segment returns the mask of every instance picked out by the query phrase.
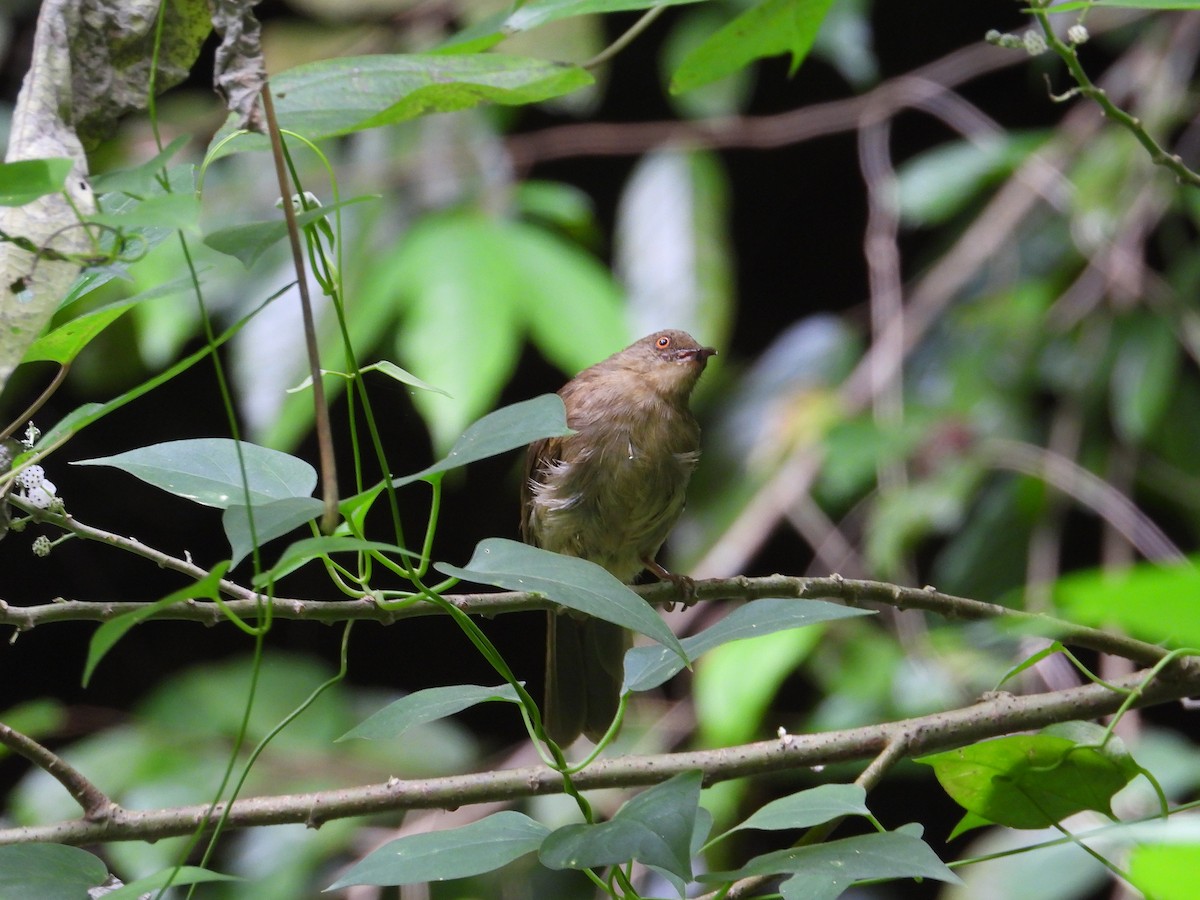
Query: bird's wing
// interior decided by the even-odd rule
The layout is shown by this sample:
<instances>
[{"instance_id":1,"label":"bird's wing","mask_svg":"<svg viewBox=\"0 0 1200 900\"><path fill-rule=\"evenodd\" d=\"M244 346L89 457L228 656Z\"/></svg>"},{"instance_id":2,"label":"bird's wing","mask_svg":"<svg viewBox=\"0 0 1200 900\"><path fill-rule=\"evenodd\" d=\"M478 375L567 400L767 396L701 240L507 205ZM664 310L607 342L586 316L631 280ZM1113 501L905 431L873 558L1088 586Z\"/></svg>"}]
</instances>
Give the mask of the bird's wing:
<instances>
[{"instance_id":1,"label":"bird's wing","mask_svg":"<svg viewBox=\"0 0 1200 900\"><path fill-rule=\"evenodd\" d=\"M532 528L533 498L533 486L544 481L548 470L562 459L563 438L551 437L531 443L527 449L524 477L521 484L521 535L524 542L537 546L539 542Z\"/></svg>"}]
</instances>

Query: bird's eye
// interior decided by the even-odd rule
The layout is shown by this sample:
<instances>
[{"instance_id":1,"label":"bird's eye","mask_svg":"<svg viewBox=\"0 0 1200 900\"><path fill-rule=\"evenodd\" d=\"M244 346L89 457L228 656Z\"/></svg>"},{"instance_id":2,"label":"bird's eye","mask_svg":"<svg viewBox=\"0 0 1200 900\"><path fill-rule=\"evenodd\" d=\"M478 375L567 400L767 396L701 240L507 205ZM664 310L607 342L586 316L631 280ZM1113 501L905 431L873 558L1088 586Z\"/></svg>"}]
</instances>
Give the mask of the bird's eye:
<instances>
[{"instance_id":1,"label":"bird's eye","mask_svg":"<svg viewBox=\"0 0 1200 900\"><path fill-rule=\"evenodd\" d=\"M660 349L665 349L669 347L671 343L671 339L667 336L664 335L659 337L656 342L656 346Z\"/></svg>"}]
</instances>

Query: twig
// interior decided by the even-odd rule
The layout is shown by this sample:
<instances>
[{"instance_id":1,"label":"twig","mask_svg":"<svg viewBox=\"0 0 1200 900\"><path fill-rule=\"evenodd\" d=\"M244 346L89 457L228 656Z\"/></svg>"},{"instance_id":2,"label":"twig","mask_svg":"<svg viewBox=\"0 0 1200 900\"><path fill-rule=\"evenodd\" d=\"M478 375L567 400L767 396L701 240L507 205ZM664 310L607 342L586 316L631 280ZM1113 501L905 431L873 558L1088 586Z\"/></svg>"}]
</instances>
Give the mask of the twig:
<instances>
[{"instance_id":1,"label":"twig","mask_svg":"<svg viewBox=\"0 0 1200 900\"><path fill-rule=\"evenodd\" d=\"M1168 652L1157 645L1052 617L943 593L931 587L915 588L874 581L846 579L836 575L822 578L777 575L755 578L743 577L694 581L695 601L750 600L772 597L828 600L867 609L880 605L902 609L921 609L951 618L970 620L1004 619L1042 635L1073 645L1122 656L1144 666L1159 662ZM391 624L397 621L444 614L431 603L420 602L398 609L382 609L369 599L332 601L250 596L224 603L230 611L250 621L267 614L267 605L273 617L329 623L362 620ZM145 603L66 601L27 607L11 606L0 600L0 624L24 630L56 621L106 621L127 613L145 609ZM502 614L556 609L556 605L542 594L519 592L447 594L444 599L462 612L487 618ZM211 626L228 620L212 601L190 600L157 612L147 619L202 622ZM668 582L632 588L650 604L664 606L683 601L680 589ZM236 591L249 593L235 584ZM199 578L205 573L196 567Z\"/></svg>"},{"instance_id":2,"label":"twig","mask_svg":"<svg viewBox=\"0 0 1200 900\"><path fill-rule=\"evenodd\" d=\"M729 748L598 760L573 778L578 790L653 785L686 771L702 770L706 786L739 777L880 757L899 739L907 737L906 755L932 753L1019 730L1036 729L1060 721L1094 718L1113 713L1127 697L1095 683L1063 691L1020 697L1002 693L965 708L884 724L809 735L795 735ZM391 779L386 782L346 789L259 797L235 802L229 812L228 825L235 828L293 823L316 827L335 819L414 809L442 808L561 793L562 775L544 766L529 766L501 771L416 780ZM0 844L36 842L83 844L99 841L150 840L190 833L211 809L206 805L139 811L117 808L102 823L77 820L0 830ZM1200 693L1200 667L1183 660L1178 673L1152 680L1136 700L1138 706L1162 703ZM1145 672L1116 680L1118 690L1131 691L1140 686Z\"/></svg>"},{"instance_id":3,"label":"twig","mask_svg":"<svg viewBox=\"0 0 1200 900\"><path fill-rule=\"evenodd\" d=\"M90 823L103 823L118 807L112 800L81 773L48 749L29 737L0 722L0 743L32 762L62 784L84 811L83 821Z\"/></svg>"}]
</instances>

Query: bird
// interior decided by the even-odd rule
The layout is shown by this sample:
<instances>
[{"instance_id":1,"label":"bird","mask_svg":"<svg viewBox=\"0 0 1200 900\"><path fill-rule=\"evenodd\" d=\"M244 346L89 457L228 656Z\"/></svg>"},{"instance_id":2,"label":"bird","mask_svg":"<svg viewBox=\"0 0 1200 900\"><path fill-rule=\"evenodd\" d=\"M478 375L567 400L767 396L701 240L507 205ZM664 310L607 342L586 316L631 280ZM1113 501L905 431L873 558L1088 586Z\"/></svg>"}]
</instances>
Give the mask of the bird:
<instances>
[{"instance_id":1,"label":"bird","mask_svg":"<svg viewBox=\"0 0 1200 900\"><path fill-rule=\"evenodd\" d=\"M643 570L688 587L691 580L669 573L654 558L683 511L687 485L700 457L700 428L689 407L689 397L715 349L703 346L683 330L660 330L580 372L557 392L565 407L567 424L574 434L543 439L528 445L522 492L521 537L527 544L597 563L625 584L633 583ZM545 706L542 720L548 737L565 748L582 733L596 743L606 733L618 709L624 654L631 644L631 634L613 623L550 612L548 618Z\"/></svg>"}]
</instances>

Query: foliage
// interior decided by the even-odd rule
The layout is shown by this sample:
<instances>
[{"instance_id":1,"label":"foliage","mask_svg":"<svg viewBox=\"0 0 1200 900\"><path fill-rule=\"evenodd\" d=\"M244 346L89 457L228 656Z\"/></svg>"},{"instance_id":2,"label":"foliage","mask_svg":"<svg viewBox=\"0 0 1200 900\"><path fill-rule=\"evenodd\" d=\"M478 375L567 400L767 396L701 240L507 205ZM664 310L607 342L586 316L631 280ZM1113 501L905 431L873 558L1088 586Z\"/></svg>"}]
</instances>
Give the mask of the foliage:
<instances>
[{"instance_id":1,"label":"foliage","mask_svg":"<svg viewBox=\"0 0 1200 900\"><path fill-rule=\"evenodd\" d=\"M181 6L158 34L144 99L156 154L90 179L98 208L77 201L83 146L100 126L41 109L47 134L71 133L58 154L20 152L0 167L0 207L57 204L70 247L38 231L0 232L8 283L0 314L45 297L38 266L79 273L43 332L6 318L6 349L23 340L21 379L57 366L52 385L4 431L0 483L5 552L68 555L72 538L156 563L187 581L161 598L127 582L131 603L68 599L0 607L0 620L22 630L64 621L99 621L81 668L86 689L159 619L234 625L250 652L155 686L127 721L51 751L66 702L21 703L1 716L0 743L34 767L11 795L12 822L0 832L0 894L73 898L117 875L125 897L182 886L209 897L287 897L352 886L460 882L437 896L493 895L536 882L546 895L838 897L855 884L918 878L929 896L969 896L988 869L987 841L1003 840L1018 861L998 879L1013 896L1031 896L1022 861L1069 848L1148 896L1168 898L1195 873L1197 842L1183 799L1200 787L1194 745L1143 723L1138 708L1198 694L1194 545L1200 527L1196 316L1198 177L1186 159L1195 94L1184 73L1200 36L1193 3L1034 1L1028 32L990 34L973 65L1017 65L1017 48L1057 56L1066 114L1043 129L1005 132L954 92L963 71L930 67L919 91L899 78L846 100L865 187L869 331L825 314L794 316L751 365L727 361L702 388L707 451L671 552L695 585L627 586L593 563L486 536L463 565L443 558L443 499L474 472L535 440L569 433L561 401L552 394L501 404L527 343L569 375L652 327L683 326L724 347L736 318L729 201L739 202L719 150L801 142L813 126L741 114L750 77L773 78L772 57L786 57L790 78L812 52L849 74L875 72L838 35L871 28L871 5L843 0L529 0L488 11L459 3L422 43L354 57L324 45L272 75L258 112L270 133L243 131L241 116L164 146L156 90L176 81L208 31L197 4ZM67 442L202 362L211 363L229 436L140 440L74 465L126 473L186 504L191 522L218 508L227 543L216 562L123 535L120 522L81 521L45 474L71 453ZM632 128L620 152L641 156L620 199L612 276L600 259L602 227L587 195L569 184L524 177L524 169L576 145L504 133L530 107L586 113L607 69L662 19L669 24L663 92L683 111L643 147ZM560 748L547 737L536 698L481 616L547 611L604 618L643 636L626 655L620 712L596 748ZM414 635L434 615L456 628L453 655L475 654L500 683L423 684L404 697L352 685L353 623L366 618ZM36 429L29 423L71 370L129 354L130 335L151 372ZM410 391L437 460L402 472L382 438L381 388ZM873 790L932 772L972 844L950 850L924 807L885 811ZM264 65L249 4L224 3L216 24L243 54L218 53L219 84L254 86ZM520 724L526 765L492 767L480 742L454 720L485 704ZM267 648L281 618L341 625L337 669ZM774 532L805 543L831 578L745 577ZM912 106L962 134L893 165L890 123ZM1111 68L1093 83L1084 49L1094 30L1110 40ZM1045 897L1081 898L1094 883L1083 877L1034 885ZM902 263L901 228L928 239L924 268ZM396 826L396 813L451 808L444 823ZM582 62L570 48L597 45L606 22L628 30ZM1103 7L1136 9L1144 28L1121 31ZM320 579L319 599L288 596L297 573ZM801 678L819 697L801 711L790 707L790 687ZM295 448L315 428L317 466ZM328 409L337 399L348 413L336 438ZM668 621L654 606L699 600ZM460 582L502 590L453 594Z\"/></svg>"}]
</instances>

